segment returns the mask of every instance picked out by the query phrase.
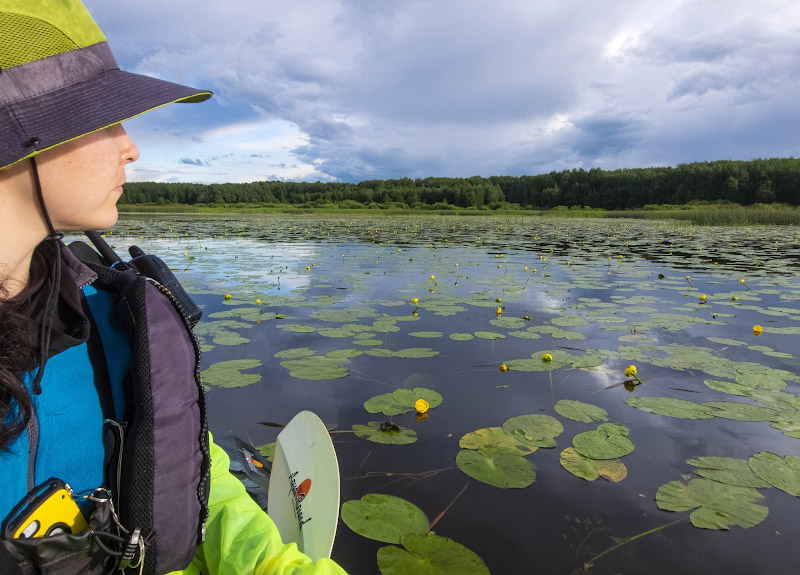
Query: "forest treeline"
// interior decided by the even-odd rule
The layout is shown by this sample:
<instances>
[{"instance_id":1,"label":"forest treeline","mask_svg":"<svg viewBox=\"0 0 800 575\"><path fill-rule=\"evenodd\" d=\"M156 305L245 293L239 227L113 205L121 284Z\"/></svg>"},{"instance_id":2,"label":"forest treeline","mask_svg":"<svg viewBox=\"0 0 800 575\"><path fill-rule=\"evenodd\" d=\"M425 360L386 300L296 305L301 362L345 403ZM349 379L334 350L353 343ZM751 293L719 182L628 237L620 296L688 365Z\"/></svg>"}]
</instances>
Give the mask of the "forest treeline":
<instances>
[{"instance_id":1,"label":"forest treeline","mask_svg":"<svg viewBox=\"0 0 800 575\"><path fill-rule=\"evenodd\" d=\"M163 205L172 204L195 205L303 205L308 207L445 209L457 207L482 210L514 207L546 209L561 206L569 208L597 208L607 210L641 209L661 205L681 205L693 202L728 202L743 205L779 203L796 206L800 203L800 158L774 158L748 161L721 161L681 164L675 167L658 167L620 170L576 169L529 176L502 176L482 177L369 180L358 183L266 181L243 183L210 184L133 182L126 184L123 202L129 205Z\"/></svg>"}]
</instances>

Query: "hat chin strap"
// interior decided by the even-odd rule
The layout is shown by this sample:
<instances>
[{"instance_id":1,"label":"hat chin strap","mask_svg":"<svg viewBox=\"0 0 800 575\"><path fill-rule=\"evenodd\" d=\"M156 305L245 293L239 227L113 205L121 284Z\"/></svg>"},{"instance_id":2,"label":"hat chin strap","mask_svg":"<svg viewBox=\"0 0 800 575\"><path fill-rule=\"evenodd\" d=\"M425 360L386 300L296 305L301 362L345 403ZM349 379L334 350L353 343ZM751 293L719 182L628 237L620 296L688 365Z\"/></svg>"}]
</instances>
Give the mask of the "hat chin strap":
<instances>
[{"instance_id":1,"label":"hat chin strap","mask_svg":"<svg viewBox=\"0 0 800 575\"><path fill-rule=\"evenodd\" d=\"M41 383L46 362L49 358L49 349L53 319L57 311L58 299L61 277L61 241L63 234L55 231L45 205L35 156L30 158L39 203L46 223L48 227L49 235L44 239L54 247L53 259L51 263L50 278L50 285L44 312L40 325L39 336L39 366L32 387L32 392L38 396L41 392Z\"/></svg>"}]
</instances>

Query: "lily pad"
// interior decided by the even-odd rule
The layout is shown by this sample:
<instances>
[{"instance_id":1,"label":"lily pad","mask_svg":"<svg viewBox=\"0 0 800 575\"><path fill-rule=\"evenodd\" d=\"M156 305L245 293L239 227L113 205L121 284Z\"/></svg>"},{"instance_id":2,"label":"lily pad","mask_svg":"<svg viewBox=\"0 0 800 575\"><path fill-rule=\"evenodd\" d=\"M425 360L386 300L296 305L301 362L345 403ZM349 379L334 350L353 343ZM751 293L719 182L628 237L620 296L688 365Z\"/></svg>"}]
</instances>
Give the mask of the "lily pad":
<instances>
[{"instance_id":1,"label":"lily pad","mask_svg":"<svg viewBox=\"0 0 800 575\"><path fill-rule=\"evenodd\" d=\"M595 420L602 421L608 421L608 414L605 409L589 404L574 400L559 400L554 407L556 412L563 417L575 421L590 423Z\"/></svg>"},{"instance_id":2,"label":"lily pad","mask_svg":"<svg viewBox=\"0 0 800 575\"><path fill-rule=\"evenodd\" d=\"M346 358L338 360L322 356L312 356L298 359L286 360L282 361L281 365L289 370L289 375L298 379L317 380L321 380L336 379L346 377L348 373L348 369L339 364L343 362L347 362Z\"/></svg>"},{"instance_id":3,"label":"lily pad","mask_svg":"<svg viewBox=\"0 0 800 575\"><path fill-rule=\"evenodd\" d=\"M260 454L266 458L268 462L273 462L276 444L276 442L271 442L256 447Z\"/></svg>"},{"instance_id":4,"label":"lily pad","mask_svg":"<svg viewBox=\"0 0 800 575\"><path fill-rule=\"evenodd\" d=\"M388 495L370 493L357 500L347 500L341 507L341 519L353 531L367 538L388 543L400 543L402 535L409 533L418 533L423 534L428 531L428 519L422 510L404 499Z\"/></svg>"},{"instance_id":5,"label":"lily pad","mask_svg":"<svg viewBox=\"0 0 800 575\"><path fill-rule=\"evenodd\" d=\"M482 331L478 331L474 333L475 337L491 340L504 339L505 335L499 333L493 332Z\"/></svg>"},{"instance_id":6,"label":"lily pad","mask_svg":"<svg viewBox=\"0 0 800 575\"><path fill-rule=\"evenodd\" d=\"M488 568L480 557L469 549L450 539L433 534L408 533L402 536L401 540L405 550L391 546L379 548L377 556L378 566L382 575L490 575Z\"/></svg>"},{"instance_id":7,"label":"lily pad","mask_svg":"<svg viewBox=\"0 0 800 575\"><path fill-rule=\"evenodd\" d=\"M420 331L418 332L409 332L408 335L412 337L423 338L439 338L443 336L442 332L432 331Z\"/></svg>"},{"instance_id":8,"label":"lily pad","mask_svg":"<svg viewBox=\"0 0 800 575\"><path fill-rule=\"evenodd\" d=\"M748 462L750 467L756 475L779 489L800 498L800 457L789 455L783 457L771 452L762 451L752 456Z\"/></svg>"},{"instance_id":9,"label":"lily pad","mask_svg":"<svg viewBox=\"0 0 800 575\"><path fill-rule=\"evenodd\" d=\"M598 426L596 430L579 433L573 439L573 445L576 451L586 457L593 459L614 459L631 453L634 449L634 445L628 437L629 433L628 428L620 424L604 423Z\"/></svg>"},{"instance_id":10,"label":"lily pad","mask_svg":"<svg viewBox=\"0 0 800 575\"><path fill-rule=\"evenodd\" d=\"M563 426L558 420L551 416L542 414L529 414L510 418L504 422L502 428L505 433L512 436L524 445L528 445L547 448L555 447L556 443L555 438L563 432Z\"/></svg>"},{"instance_id":11,"label":"lily pad","mask_svg":"<svg viewBox=\"0 0 800 575\"><path fill-rule=\"evenodd\" d=\"M383 413L388 416L400 415L408 412L412 409L408 405L401 404L395 400L393 393L385 393L371 397L363 404L366 411L370 413Z\"/></svg>"},{"instance_id":12,"label":"lily pad","mask_svg":"<svg viewBox=\"0 0 800 575\"><path fill-rule=\"evenodd\" d=\"M454 333L449 335L449 338L456 341L468 341L473 339L475 337L471 334L465 333Z\"/></svg>"},{"instance_id":13,"label":"lily pad","mask_svg":"<svg viewBox=\"0 0 800 575\"><path fill-rule=\"evenodd\" d=\"M438 407L443 401L442 395L433 390L422 387L416 387L412 389L401 388L394 391L392 395L395 401L410 408L414 408L415 404L418 399L423 399L427 401L430 408Z\"/></svg>"},{"instance_id":14,"label":"lily pad","mask_svg":"<svg viewBox=\"0 0 800 575\"><path fill-rule=\"evenodd\" d=\"M424 358L436 356L440 352L427 348L409 348L398 350L392 350L380 348L374 348L366 351L365 353L372 356L381 357L414 358Z\"/></svg>"},{"instance_id":15,"label":"lily pad","mask_svg":"<svg viewBox=\"0 0 800 575\"><path fill-rule=\"evenodd\" d=\"M658 507L663 510L680 512L695 509L690 516L690 520L695 527L709 529L727 529L734 524L746 528L754 526L762 522L768 516L768 508L755 503L764 497L755 488L730 485L707 479L692 479L687 485L677 480L661 486L657 491L656 500Z\"/></svg>"},{"instance_id":16,"label":"lily pad","mask_svg":"<svg viewBox=\"0 0 800 575\"><path fill-rule=\"evenodd\" d=\"M628 404L636 408L647 412L670 417L690 419L706 419L714 417L713 409L693 402L673 398L659 397L629 397L624 401Z\"/></svg>"},{"instance_id":17,"label":"lily pad","mask_svg":"<svg viewBox=\"0 0 800 575\"><path fill-rule=\"evenodd\" d=\"M705 380L704 383L707 387L721 392L739 396L747 397L752 389L751 387L737 383L715 380Z\"/></svg>"},{"instance_id":18,"label":"lily pad","mask_svg":"<svg viewBox=\"0 0 800 575\"><path fill-rule=\"evenodd\" d=\"M689 465L696 466L695 473L708 479L735 486L759 488L769 487L770 484L756 476L746 460L727 457L699 457L686 460Z\"/></svg>"},{"instance_id":19,"label":"lily pad","mask_svg":"<svg viewBox=\"0 0 800 575\"><path fill-rule=\"evenodd\" d=\"M221 387L230 388L246 386L257 382L261 380L261 374L245 374L241 373L242 370L251 369L261 366L262 362L258 360L241 359L224 361L213 364L208 368L202 371L200 375L204 383Z\"/></svg>"},{"instance_id":20,"label":"lily pad","mask_svg":"<svg viewBox=\"0 0 800 575\"><path fill-rule=\"evenodd\" d=\"M504 488L523 488L533 483L536 477L535 469L532 463L526 459L516 450L507 447L491 446L483 446L476 450L468 449L463 449L457 454L456 463L463 472L473 478L493 486Z\"/></svg>"},{"instance_id":21,"label":"lily pad","mask_svg":"<svg viewBox=\"0 0 800 575\"><path fill-rule=\"evenodd\" d=\"M627 477L627 468L623 463L616 459L612 460L597 460L586 457L577 452L574 448L570 447L561 452L560 457L560 464L571 473L588 481L593 481L599 477L615 482L621 481Z\"/></svg>"},{"instance_id":22,"label":"lily pad","mask_svg":"<svg viewBox=\"0 0 800 575\"><path fill-rule=\"evenodd\" d=\"M380 422L370 422L366 425L354 424L352 428L356 436L377 443L384 444L403 445L413 443L417 441L417 435L415 431L410 429L399 426L395 429L382 430Z\"/></svg>"},{"instance_id":23,"label":"lily pad","mask_svg":"<svg viewBox=\"0 0 800 575\"><path fill-rule=\"evenodd\" d=\"M716 417L741 421L776 421L778 418L778 412L770 408L737 402L706 402L701 405L713 408L713 415Z\"/></svg>"},{"instance_id":24,"label":"lily pad","mask_svg":"<svg viewBox=\"0 0 800 575\"><path fill-rule=\"evenodd\" d=\"M459 442L459 446L466 449L478 449L485 446L492 447L505 447L516 450L524 454L532 453L538 449L536 446L527 445L520 442L513 436L508 434L500 427L490 427L477 430L464 435Z\"/></svg>"}]
</instances>

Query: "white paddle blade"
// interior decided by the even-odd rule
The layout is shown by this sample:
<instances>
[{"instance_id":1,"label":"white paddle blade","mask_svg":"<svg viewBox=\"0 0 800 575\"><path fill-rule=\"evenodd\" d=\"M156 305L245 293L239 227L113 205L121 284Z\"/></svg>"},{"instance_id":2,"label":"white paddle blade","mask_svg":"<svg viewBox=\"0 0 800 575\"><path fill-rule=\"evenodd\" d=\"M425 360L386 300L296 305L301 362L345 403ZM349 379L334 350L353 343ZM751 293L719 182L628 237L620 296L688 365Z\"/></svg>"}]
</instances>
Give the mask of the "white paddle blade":
<instances>
[{"instance_id":1,"label":"white paddle blade","mask_svg":"<svg viewBox=\"0 0 800 575\"><path fill-rule=\"evenodd\" d=\"M303 411L296 415L277 437L268 495L268 514L275 523L284 543L295 542L300 550L315 561L323 557L330 557L338 522L340 489L338 461L328 430L317 415L309 411Z\"/></svg>"}]
</instances>

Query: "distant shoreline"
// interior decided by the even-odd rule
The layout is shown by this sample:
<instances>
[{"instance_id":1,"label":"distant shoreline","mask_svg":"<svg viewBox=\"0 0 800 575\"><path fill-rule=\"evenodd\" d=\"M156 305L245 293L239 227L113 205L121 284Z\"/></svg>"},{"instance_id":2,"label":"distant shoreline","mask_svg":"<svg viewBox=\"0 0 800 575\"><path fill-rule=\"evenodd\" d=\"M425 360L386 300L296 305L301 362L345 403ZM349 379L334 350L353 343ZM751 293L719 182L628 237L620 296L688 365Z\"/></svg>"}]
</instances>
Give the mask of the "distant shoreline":
<instances>
[{"instance_id":1,"label":"distant shoreline","mask_svg":"<svg viewBox=\"0 0 800 575\"><path fill-rule=\"evenodd\" d=\"M258 214L329 215L431 215L454 216L504 216L578 218L623 218L669 220L679 220L701 225L800 225L800 208L779 204L757 204L748 206L726 203L693 202L689 204L650 206L646 209L610 210L591 208L567 208L563 206L547 209L523 208L515 204L506 204L496 209L464 208L449 205L447 209L434 209L345 207L320 207L294 204L270 205L244 204L222 205L176 204L158 205L120 204L118 208L121 215L235 215Z\"/></svg>"}]
</instances>

